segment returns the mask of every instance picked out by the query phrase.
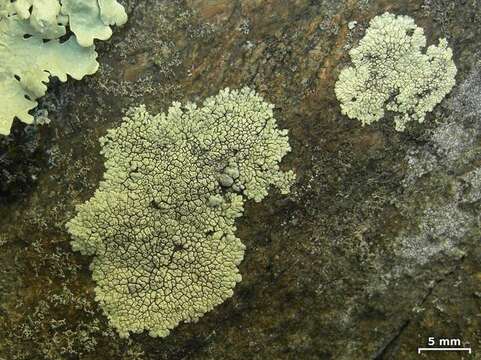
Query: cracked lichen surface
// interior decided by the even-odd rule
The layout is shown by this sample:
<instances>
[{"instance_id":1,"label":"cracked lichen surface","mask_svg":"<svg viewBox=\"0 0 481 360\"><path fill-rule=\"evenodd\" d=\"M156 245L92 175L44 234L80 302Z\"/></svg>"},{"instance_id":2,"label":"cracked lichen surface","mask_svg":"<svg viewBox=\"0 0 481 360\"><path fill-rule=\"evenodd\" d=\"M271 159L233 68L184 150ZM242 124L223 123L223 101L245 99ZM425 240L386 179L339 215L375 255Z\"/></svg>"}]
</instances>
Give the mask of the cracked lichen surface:
<instances>
[{"instance_id":1,"label":"cracked lichen surface","mask_svg":"<svg viewBox=\"0 0 481 360\"><path fill-rule=\"evenodd\" d=\"M50 125L38 127L15 124L11 137L0 140L4 157L0 155L1 177L0 236L5 238L0 269L0 358L19 360L81 359L86 360L289 360L416 359L415 349L432 336L459 338L478 350L481 346L481 298L479 228L471 228L472 220L479 216L479 139L481 79L475 59L479 56L481 37L479 0L466 0L463 7L450 0L293 1L187 0L122 1L130 17L126 27L98 47L100 71L80 82L55 83L48 94ZM154 338L145 333L122 338L110 327L94 297L95 284L88 269L92 258L72 251L64 223L74 216L74 205L91 198L105 170L97 139L109 129L120 125L120 111L143 102L153 115L168 108L173 100L198 102L227 86L238 89L243 83L255 88L272 104L280 127L289 129L289 141L293 149L283 160L286 168L295 167L298 180L288 196L273 193L260 203L246 202L243 216L237 219L237 235L246 246L245 257L239 267L242 277L232 297L195 323L181 324L166 338ZM458 71L456 87L421 124L410 122L404 133L396 132L388 118L365 127L341 114L333 89L339 73L349 59L347 53L364 35L371 19L385 12L410 15L424 31L429 45L447 37ZM74 295L62 307L52 304L52 294L59 293L64 283ZM420 256L402 256L408 250L402 245L411 239ZM156 62L159 52L177 60L164 62L162 72ZM90 303L84 310L74 303L83 298ZM68 264L80 268L76 273L65 272ZM441 355L452 360L459 358L459 352ZM67 264L58 261L58 255L69 256ZM347 28L350 21L358 21L354 29ZM65 319L63 327L52 323ZM23 329L33 329L28 338Z\"/></svg>"},{"instance_id":2,"label":"cracked lichen surface","mask_svg":"<svg viewBox=\"0 0 481 360\"><path fill-rule=\"evenodd\" d=\"M146 328L152 336L166 336L180 321L194 321L232 295L235 284L242 279L237 267L243 258L245 248L235 233L235 219L242 215L245 199L263 200L272 184L285 193L293 179L293 173L280 171L279 162L290 149L286 130L279 130L273 117L272 106L250 89L244 88L239 91L226 89L206 100L200 108L193 104L174 103L168 112L154 116L149 114L144 107L131 108L120 127L109 131L102 139L102 152L106 159L106 173L94 197L78 208L78 215L68 223L68 229L74 238L73 248L87 255L96 255L91 266L94 279L97 283L96 298L121 336L128 336L128 332L141 332Z\"/></svg>"},{"instance_id":3,"label":"cracked lichen surface","mask_svg":"<svg viewBox=\"0 0 481 360\"><path fill-rule=\"evenodd\" d=\"M452 51L448 46L446 39L440 39L438 46L432 45L428 47L425 54L421 52L426 46L426 40L423 29L417 26L411 17L386 13L371 20L365 35L357 46L349 52L353 65L342 70L335 88L336 95L341 104L342 112L350 118L359 120L364 125L368 125L383 118L389 111L395 114L394 120L396 130L403 131L409 121L423 122L427 113L431 111L451 90L455 83L456 67L452 59Z\"/></svg>"}]
</instances>

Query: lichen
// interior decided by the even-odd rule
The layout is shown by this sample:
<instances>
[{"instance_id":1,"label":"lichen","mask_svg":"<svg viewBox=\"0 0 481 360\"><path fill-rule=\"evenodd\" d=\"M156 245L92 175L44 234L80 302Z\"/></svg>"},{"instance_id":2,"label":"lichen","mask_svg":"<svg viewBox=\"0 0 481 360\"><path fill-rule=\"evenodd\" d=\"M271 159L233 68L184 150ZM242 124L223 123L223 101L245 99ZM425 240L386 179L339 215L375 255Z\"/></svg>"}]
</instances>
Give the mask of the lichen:
<instances>
[{"instance_id":1,"label":"lichen","mask_svg":"<svg viewBox=\"0 0 481 360\"><path fill-rule=\"evenodd\" d=\"M13 16L0 20L0 92L2 96L2 105L0 109L0 134L9 135L14 116L29 124L33 122L33 116L28 112L38 104L35 100L45 94L50 75L58 77L62 81L67 81L67 74L76 79L80 79L87 74L92 74L99 68L96 59L97 55L93 47L85 48L78 45L73 37L61 44L58 40L44 42L42 36L34 35L26 39L22 39L25 34L37 34L29 23Z\"/></svg>"},{"instance_id":2,"label":"lichen","mask_svg":"<svg viewBox=\"0 0 481 360\"><path fill-rule=\"evenodd\" d=\"M87 255L96 255L91 266L96 284L96 297L112 324L122 336L147 329L152 336L164 336L181 321L194 321L232 295L235 284L241 280L238 266L243 258L244 246L236 235L235 219L242 215L245 199L262 200L267 194L270 185L276 185L283 193L287 192L294 177L294 173L280 171L279 162L290 149L286 130L279 130L273 117L273 106L265 102L252 90L245 88L239 91L226 89L206 100L201 108L193 104L174 103L167 113L153 116L142 106L130 110L119 128L111 130L101 140L103 153L106 159L106 173L93 198L78 207L78 214L66 225L73 238L73 248Z\"/></svg>"},{"instance_id":3,"label":"lichen","mask_svg":"<svg viewBox=\"0 0 481 360\"><path fill-rule=\"evenodd\" d=\"M97 54L93 45L93 38L108 39L112 33L109 25L115 24L120 25L126 22L126 15L123 7L114 0L63 0L61 5L59 0L19 0L0 4L0 92L2 96L2 105L0 109L0 135L8 135L13 121L15 117L28 124L33 123L33 116L28 112L37 106L36 100L45 94L50 76L55 76L65 83L68 74L77 80L94 73L98 70ZM66 34L67 24L74 33L67 41L61 43L60 38Z\"/></svg>"},{"instance_id":4,"label":"lichen","mask_svg":"<svg viewBox=\"0 0 481 360\"><path fill-rule=\"evenodd\" d=\"M387 112L394 112L395 130L404 131L407 122L412 121L423 122L427 113L431 111L451 90L455 83L456 67L452 59L452 52L445 39L440 39L438 46L432 45L428 47L425 54L421 52L426 45L426 39L422 28L416 26L413 19L407 16L397 16L388 12L372 19L364 37L360 41L359 46L349 52L353 65L342 70L335 86L335 93L341 104L342 113L353 119L357 119L364 125L368 125L383 118Z\"/></svg>"},{"instance_id":5,"label":"lichen","mask_svg":"<svg viewBox=\"0 0 481 360\"><path fill-rule=\"evenodd\" d=\"M417 226L409 231L403 231L393 242L396 255L403 259L402 266L398 265L394 272L398 274L412 271L418 266L423 266L441 258L455 258L461 256L466 242L468 238L478 239L480 218L478 201L481 197L481 169L478 163L480 156L479 142L481 126L479 119L479 103L475 101L479 96L481 80L479 69L475 68L454 92L447 105L456 110L442 121L421 144L412 148L405 158L407 167L403 184L404 188L403 193L414 200L410 207L400 206L406 216L422 209L416 219ZM425 185L430 183L430 187L426 189Z\"/></svg>"},{"instance_id":6,"label":"lichen","mask_svg":"<svg viewBox=\"0 0 481 360\"><path fill-rule=\"evenodd\" d=\"M109 25L123 25L128 19L123 7L114 0L62 0L62 13L68 16L71 29L76 35L78 43L84 47L92 46L94 39L106 40L111 37L112 31Z\"/></svg>"}]
</instances>

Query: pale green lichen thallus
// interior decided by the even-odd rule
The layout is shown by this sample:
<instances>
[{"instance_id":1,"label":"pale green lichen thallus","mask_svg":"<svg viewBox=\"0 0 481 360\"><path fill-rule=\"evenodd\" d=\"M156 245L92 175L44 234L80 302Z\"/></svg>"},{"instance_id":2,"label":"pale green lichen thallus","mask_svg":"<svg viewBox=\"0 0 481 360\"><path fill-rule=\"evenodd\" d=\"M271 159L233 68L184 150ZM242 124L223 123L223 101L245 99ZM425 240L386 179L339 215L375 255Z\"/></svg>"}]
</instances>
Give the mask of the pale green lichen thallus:
<instances>
[{"instance_id":1,"label":"pale green lichen thallus","mask_svg":"<svg viewBox=\"0 0 481 360\"><path fill-rule=\"evenodd\" d=\"M128 19L123 7L115 0L0 0L0 94L1 98L0 113L0 135L8 135L13 121L15 117L29 125L35 120L29 112L38 105L35 100L45 95L50 76L56 76L60 81L67 82L67 75L78 80L97 71L99 65L96 60L97 54L93 43L94 39L106 40L112 35L111 25L123 25ZM67 34L67 27L74 33L64 42L60 41L61 37Z\"/></svg>"},{"instance_id":2,"label":"pale green lichen thallus","mask_svg":"<svg viewBox=\"0 0 481 360\"><path fill-rule=\"evenodd\" d=\"M245 88L239 91L226 89L204 101L202 108L192 104L174 103L165 114L150 115L143 106L131 109L125 117L121 126L110 131L101 140L106 170L104 177L93 197L78 208L78 214L66 225L73 238L73 248L86 255L95 255L91 267L96 286L96 297L112 324L122 337L147 330L153 336L165 336L182 321L194 321L232 295L234 286L242 279L238 267L243 258L245 247L236 235L235 219L242 215L244 202L248 199L263 200L272 184L286 194L294 178L293 171L284 172L279 169L279 162L290 149L286 130L279 130L273 115L273 106L267 103L252 90Z\"/></svg>"},{"instance_id":3,"label":"pale green lichen thallus","mask_svg":"<svg viewBox=\"0 0 481 360\"><path fill-rule=\"evenodd\" d=\"M452 89L455 84L456 67L452 59L452 52L445 39L440 39L438 45L432 45L427 48L426 53L421 52L426 46L426 38L422 29L416 25L413 19L407 16L397 16L388 12L372 19L364 37L360 41L359 45L349 52L353 65L342 70L335 86L335 93L341 105L342 113L353 119L357 119L364 125L368 125L383 118L388 112L393 112L396 131L403 131L409 121L423 122L427 113L432 111Z\"/></svg>"}]
</instances>

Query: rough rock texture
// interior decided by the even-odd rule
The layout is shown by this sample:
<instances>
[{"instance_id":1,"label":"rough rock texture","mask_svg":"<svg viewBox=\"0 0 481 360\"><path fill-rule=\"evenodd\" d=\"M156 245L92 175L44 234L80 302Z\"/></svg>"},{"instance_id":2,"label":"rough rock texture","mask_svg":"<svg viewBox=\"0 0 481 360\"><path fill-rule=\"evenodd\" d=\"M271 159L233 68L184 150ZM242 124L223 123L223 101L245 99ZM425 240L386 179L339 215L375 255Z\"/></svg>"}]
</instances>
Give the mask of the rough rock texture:
<instances>
[{"instance_id":1,"label":"rough rock texture","mask_svg":"<svg viewBox=\"0 0 481 360\"><path fill-rule=\"evenodd\" d=\"M0 358L13 359L153 360L208 359L460 359L460 353L419 356L416 351L430 336L459 339L474 348L474 355L463 354L465 359L477 359L481 345L481 270L479 176L480 159L481 11L478 1L424 0L316 0L214 0L153 0L124 2L130 21L108 42L98 47L100 72L78 83L54 84L40 107L56 114L47 128L14 123L10 141L0 140L0 273ZM94 299L94 284L88 266L91 260L72 251L64 224L75 214L74 205L92 197L104 171L97 138L119 124L121 109L144 102L152 113L160 112L176 100L202 101L225 87L236 88L246 85L256 89L268 101L277 105L273 112L281 128L288 128L292 151L282 163L299 176L288 198L273 192L262 203L246 205L244 216L237 222L238 234L247 247L240 271L244 275L233 296L193 324L181 324L167 337L154 339L143 333L121 340L111 328ZM424 31L427 39L447 38L458 70L455 88L420 125L413 121L403 133L394 131L389 117L366 128L342 115L333 90L340 71L349 65L348 50L358 44L372 18L385 12L409 15Z\"/></svg>"}]
</instances>

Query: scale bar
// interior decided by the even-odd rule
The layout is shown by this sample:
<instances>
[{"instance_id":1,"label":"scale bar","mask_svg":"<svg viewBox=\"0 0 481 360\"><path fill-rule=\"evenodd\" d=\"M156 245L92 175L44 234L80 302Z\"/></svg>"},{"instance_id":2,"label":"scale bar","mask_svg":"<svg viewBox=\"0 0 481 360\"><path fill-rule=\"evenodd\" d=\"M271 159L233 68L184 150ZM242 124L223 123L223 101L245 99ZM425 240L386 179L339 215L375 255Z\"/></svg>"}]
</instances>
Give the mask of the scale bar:
<instances>
[{"instance_id":1,"label":"scale bar","mask_svg":"<svg viewBox=\"0 0 481 360\"><path fill-rule=\"evenodd\" d=\"M418 354L421 354L422 351L467 351L470 355L472 351L472 349L470 348L435 348L431 347L429 348L418 348Z\"/></svg>"}]
</instances>

